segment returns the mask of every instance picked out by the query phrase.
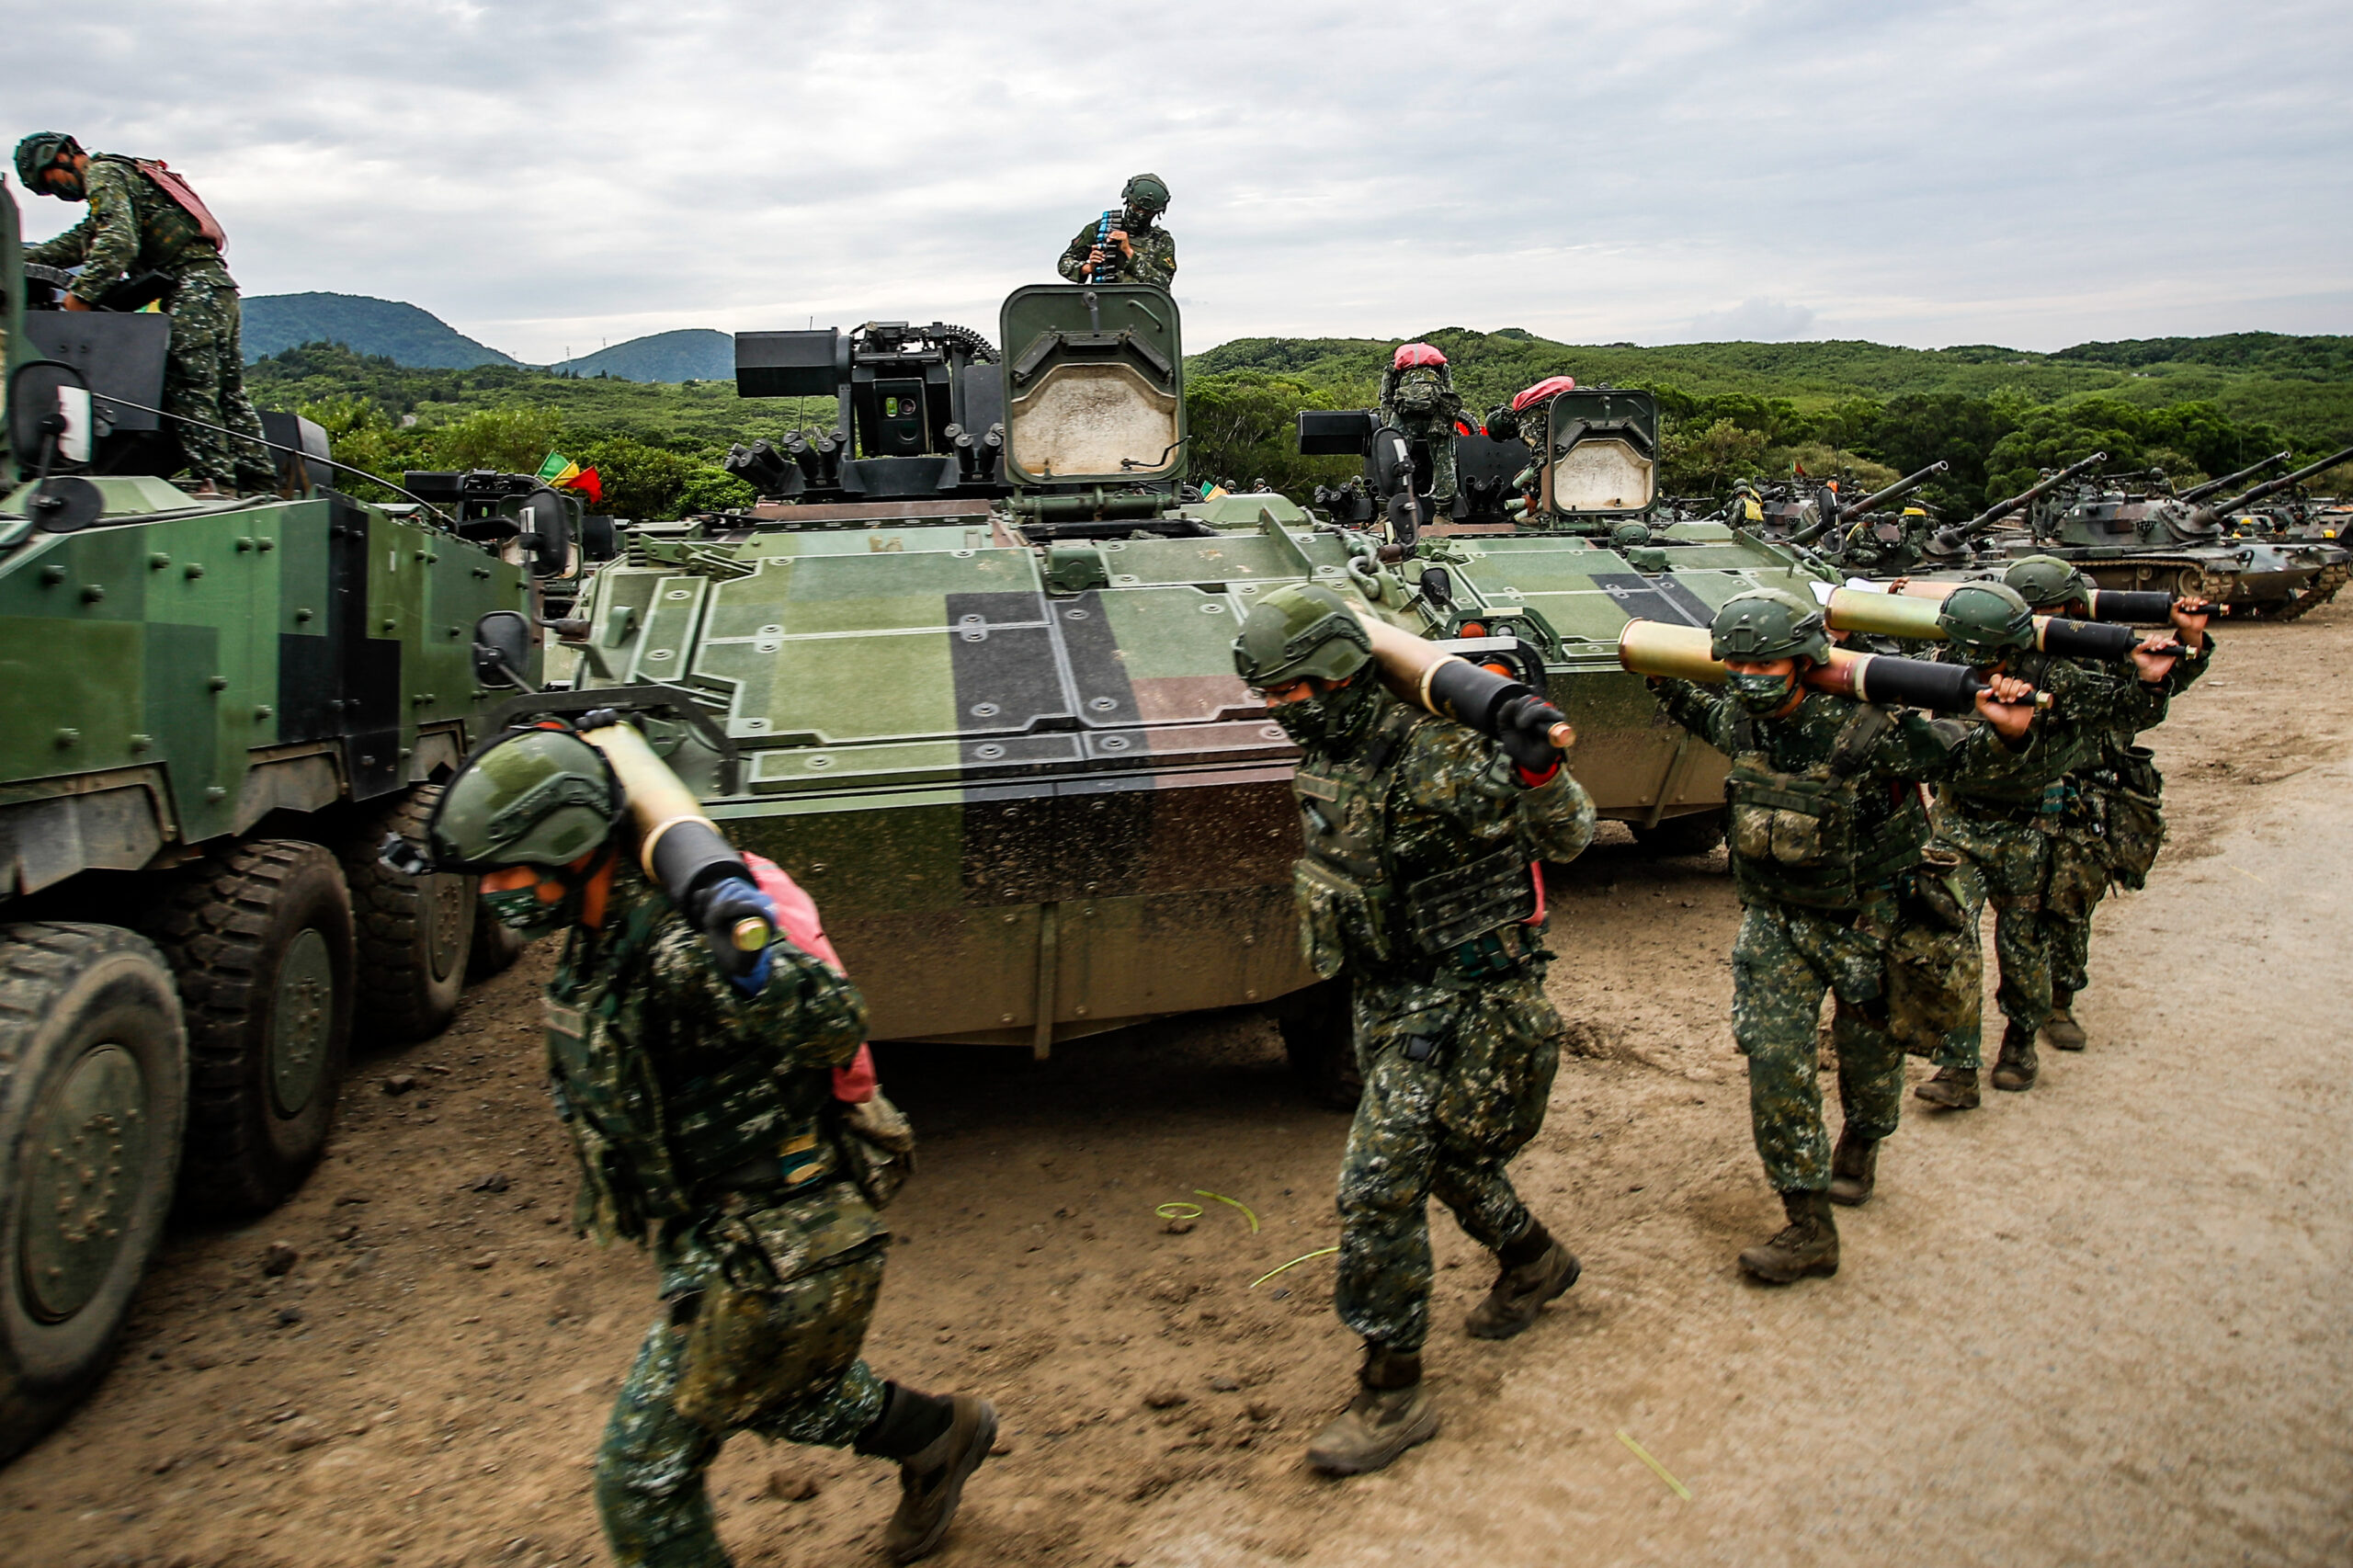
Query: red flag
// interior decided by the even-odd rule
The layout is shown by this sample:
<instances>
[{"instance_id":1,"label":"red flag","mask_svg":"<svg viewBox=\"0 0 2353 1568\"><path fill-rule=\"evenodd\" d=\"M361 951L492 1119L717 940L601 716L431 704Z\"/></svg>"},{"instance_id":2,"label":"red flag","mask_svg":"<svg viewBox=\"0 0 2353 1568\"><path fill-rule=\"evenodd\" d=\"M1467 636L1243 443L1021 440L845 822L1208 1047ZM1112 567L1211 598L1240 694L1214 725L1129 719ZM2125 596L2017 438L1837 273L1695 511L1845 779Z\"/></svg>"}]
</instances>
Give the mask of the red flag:
<instances>
[{"instance_id":1,"label":"red flag","mask_svg":"<svg viewBox=\"0 0 2353 1568\"><path fill-rule=\"evenodd\" d=\"M593 504L602 505L601 479L597 469L591 467L583 470L568 483L570 487L585 493Z\"/></svg>"}]
</instances>

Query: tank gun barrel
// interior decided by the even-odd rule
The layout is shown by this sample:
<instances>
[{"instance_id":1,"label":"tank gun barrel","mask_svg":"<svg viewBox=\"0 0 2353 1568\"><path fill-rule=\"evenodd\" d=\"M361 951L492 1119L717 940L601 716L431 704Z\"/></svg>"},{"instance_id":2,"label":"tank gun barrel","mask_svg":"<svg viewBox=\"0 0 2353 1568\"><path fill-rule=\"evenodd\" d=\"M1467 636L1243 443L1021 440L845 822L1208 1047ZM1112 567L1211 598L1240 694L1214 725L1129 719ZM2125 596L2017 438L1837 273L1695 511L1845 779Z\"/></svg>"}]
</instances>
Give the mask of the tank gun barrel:
<instances>
[{"instance_id":1,"label":"tank gun barrel","mask_svg":"<svg viewBox=\"0 0 2353 1568\"><path fill-rule=\"evenodd\" d=\"M2100 450L2040 481L2026 490L1988 507L1964 524L1958 531L1963 539L1982 532L2016 510L2029 506L2063 484L2107 460L2108 453Z\"/></svg>"},{"instance_id":2,"label":"tank gun barrel","mask_svg":"<svg viewBox=\"0 0 2353 1568\"><path fill-rule=\"evenodd\" d=\"M1933 477L1947 471L1950 464L1945 460L1939 460L1879 491L1850 504L1824 508L1817 520L1790 536L1790 543L1798 545L1808 544L1847 519L1865 515L1909 494Z\"/></svg>"},{"instance_id":3,"label":"tank gun barrel","mask_svg":"<svg viewBox=\"0 0 2353 1568\"><path fill-rule=\"evenodd\" d=\"M2253 504L2298 484L2337 464L2353 459L2353 444L2290 472L2275 477L2225 501L2217 504L2211 509L2217 514L2227 513Z\"/></svg>"},{"instance_id":4,"label":"tank gun barrel","mask_svg":"<svg viewBox=\"0 0 2353 1568\"><path fill-rule=\"evenodd\" d=\"M2220 478L2211 480L2177 494L2174 499L2186 503L2197 503L2209 495L2218 494L2233 485L2253 479L2266 471L2289 460L2292 454L2287 450L2282 450L2244 469Z\"/></svg>"}]
</instances>

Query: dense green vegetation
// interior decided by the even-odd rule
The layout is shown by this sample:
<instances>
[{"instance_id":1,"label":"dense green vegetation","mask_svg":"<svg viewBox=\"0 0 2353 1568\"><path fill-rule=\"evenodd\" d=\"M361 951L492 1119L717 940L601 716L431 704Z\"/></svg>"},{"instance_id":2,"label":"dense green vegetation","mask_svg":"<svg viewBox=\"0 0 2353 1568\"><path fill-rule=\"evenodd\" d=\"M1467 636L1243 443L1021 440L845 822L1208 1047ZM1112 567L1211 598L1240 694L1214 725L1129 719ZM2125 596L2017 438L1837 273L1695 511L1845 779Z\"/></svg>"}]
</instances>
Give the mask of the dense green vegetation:
<instances>
[{"instance_id":1,"label":"dense green vegetation","mask_svg":"<svg viewBox=\"0 0 2353 1568\"><path fill-rule=\"evenodd\" d=\"M2104 449L2115 467L2158 467L2180 480L2222 473L2286 447L2309 460L2353 440L2353 338L2260 335L2086 345L2050 356L1982 346L1924 352L1857 342L1571 347L1515 330L1426 334L1448 354L1470 408L1480 413L1550 373L1656 391L1665 413L1665 483L1671 494L1715 495L1738 478L1849 471L1859 482L1882 481L1943 458L1952 468L1924 494L1941 507L1967 511L2030 483L2037 469ZM339 457L381 473L475 463L529 471L551 448L601 470L613 513L648 517L749 498L717 465L729 444L832 421L831 400L740 401L729 381L634 382L517 368L415 369L334 346L311 344L254 365L247 376L262 405L301 408L335 435ZM1188 359L1188 404L1194 476L1267 483L1296 496L1354 472L1350 459L1302 460L1292 448L1293 415L1300 408L1369 406L1393 341L1259 338L1231 341ZM2353 489L2353 471L2324 474L2320 488Z\"/></svg>"},{"instance_id":2,"label":"dense green vegetation","mask_svg":"<svg viewBox=\"0 0 2353 1568\"><path fill-rule=\"evenodd\" d=\"M460 334L430 312L406 302L323 291L255 297L243 301L241 335L244 352L249 362L308 343L339 342L413 366L466 368L483 364L516 365L512 358Z\"/></svg>"}]
</instances>

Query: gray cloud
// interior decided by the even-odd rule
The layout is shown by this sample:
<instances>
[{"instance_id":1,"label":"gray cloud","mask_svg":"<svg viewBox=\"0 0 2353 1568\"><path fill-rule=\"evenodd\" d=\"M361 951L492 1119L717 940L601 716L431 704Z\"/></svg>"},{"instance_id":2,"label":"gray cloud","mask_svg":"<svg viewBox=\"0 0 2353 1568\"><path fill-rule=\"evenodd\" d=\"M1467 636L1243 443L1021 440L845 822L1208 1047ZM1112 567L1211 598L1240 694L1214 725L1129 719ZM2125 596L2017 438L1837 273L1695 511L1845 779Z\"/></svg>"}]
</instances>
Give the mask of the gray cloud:
<instances>
[{"instance_id":1,"label":"gray cloud","mask_svg":"<svg viewBox=\"0 0 2353 1568\"><path fill-rule=\"evenodd\" d=\"M1738 340L1781 341L1815 335L1816 312L1809 307L1788 301L1751 298L1735 306L1694 316L1688 326L1688 341L1700 342Z\"/></svg>"},{"instance_id":2,"label":"gray cloud","mask_svg":"<svg viewBox=\"0 0 2353 1568\"><path fill-rule=\"evenodd\" d=\"M230 262L250 293L326 288L415 301L484 340L535 360L665 327L946 317L991 330L1002 294L1049 271L1059 246L1140 167L1171 181L1189 344L1270 332L1390 335L1440 321L1600 341L1805 334L1817 309L1845 335L1920 345L1992 341L2047 349L2088 337L2244 330L2352 331L2353 168L2337 99L2353 51L2353 15L2337 4L1867 4L1824 0L1449 14L1392 3L1123 7L1049 0L1017 8L923 3L854 8L601 0L364 5L347 0L161 3L99 16L0 0L16 39L41 28L53 67L14 84L11 134L57 123L96 145L164 156L191 173L233 233ZM40 201L27 215L37 234L70 216Z\"/></svg>"}]
</instances>

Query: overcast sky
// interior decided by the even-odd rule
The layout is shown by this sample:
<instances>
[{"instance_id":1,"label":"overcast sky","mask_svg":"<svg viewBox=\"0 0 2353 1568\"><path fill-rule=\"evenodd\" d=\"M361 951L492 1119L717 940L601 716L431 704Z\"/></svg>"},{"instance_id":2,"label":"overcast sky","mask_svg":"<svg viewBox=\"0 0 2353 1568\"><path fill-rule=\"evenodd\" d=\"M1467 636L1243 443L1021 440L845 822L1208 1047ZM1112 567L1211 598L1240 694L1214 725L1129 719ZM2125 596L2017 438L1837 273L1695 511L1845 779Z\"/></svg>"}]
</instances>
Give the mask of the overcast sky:
<instances>
[{"instance_id":1,"label":"overcast sky","mask_svg":"<svg viewBox=\"0 0 2353 1568\"><path fill-rule=\"evenodd\" d=\"M322 289L410 301L518 358L543 362L653 331L949 319L995 334L996 303L1012 286L1051 277L1054 255L1141 168L1169 182L1188 347L1257 334L1394 335L1443 325L1516 326L1577 342L1848 336L1927 347L1982 342L2047 350L2086 339L2231 332L2353 333L2353 5L2014 0L1556 5L1309 4L739 5L722 0L495 0L489 4L263 0L69 7L0 0L6 35L43 64L12 73L6 134L67 129L93 148L165 158L192 178L233 236L228 260L247 295ZM28 235L51 233L74 215L47 199L26 203Z\"/></svg>"}]
</instances>

